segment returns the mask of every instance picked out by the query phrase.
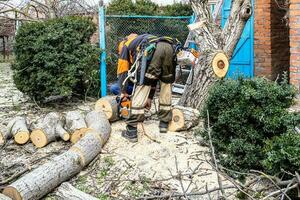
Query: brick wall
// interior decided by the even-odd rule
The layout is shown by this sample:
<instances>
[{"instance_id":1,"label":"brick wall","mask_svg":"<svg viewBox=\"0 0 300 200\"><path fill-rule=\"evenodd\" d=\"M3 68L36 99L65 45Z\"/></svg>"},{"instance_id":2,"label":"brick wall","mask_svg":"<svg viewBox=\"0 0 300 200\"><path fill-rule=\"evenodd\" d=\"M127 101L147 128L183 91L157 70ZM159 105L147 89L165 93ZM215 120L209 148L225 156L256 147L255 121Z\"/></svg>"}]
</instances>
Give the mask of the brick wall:
<instances>
[{"instance_id":1,"label":"brick wall","mask_svg":"<svg viewBox=\"0 0 300 200\"><path fill-rule=\"evenodd\" d=\"M290 54L291 52L290 59L290 83L294 84L299 90L300 88L300 0L290 0L290 20L289 18L290 26Z\"/></svg>"},{"instance_id":2,"label":"brick wall","mask_svg":"<svg viewBox=\"0 0 300 200\"><path fill-rule=\"evenodd\" d=\"M274 80L281 75L284 71L288 71L289 65L289 30L286 24L283 19L285 15L285 11L279 8L276 2L272 0L256 0L254 9L255 14L254 27L254 36L255 76L263 76L268 78ZM283 6L283 0L277 0L279 5Z\"/></svg>"}]
</instances>

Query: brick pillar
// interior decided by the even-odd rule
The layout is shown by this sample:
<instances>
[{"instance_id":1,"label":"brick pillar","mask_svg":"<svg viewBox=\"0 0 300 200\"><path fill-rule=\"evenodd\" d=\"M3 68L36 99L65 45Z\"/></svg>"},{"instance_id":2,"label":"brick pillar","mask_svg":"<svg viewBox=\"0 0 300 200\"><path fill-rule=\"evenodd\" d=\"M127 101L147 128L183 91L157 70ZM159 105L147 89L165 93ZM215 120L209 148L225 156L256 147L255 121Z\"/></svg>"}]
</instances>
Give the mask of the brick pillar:
<instances>
[{"instance_id":1,"label":"brick pillar","mask_svg":"<svg viewBox=\"0 0 300 200\"><path fill-rule=\"evenodd\" d=\"M254 54L255 76L264 76L268 78L272 78L271 47L271 1L273 0L255 0L254 9Z\"/></svg>"},{"instance_id":2,"label":"brick pillar","mask_svg":"<svg viewBox=\"0 0 300 200\"><path fill-rule=\"evenodd\" d=\"M290 83L296 86L296 88L300 89L300 0L290 0L290 51Z\"/></svg>"}]
</instances>

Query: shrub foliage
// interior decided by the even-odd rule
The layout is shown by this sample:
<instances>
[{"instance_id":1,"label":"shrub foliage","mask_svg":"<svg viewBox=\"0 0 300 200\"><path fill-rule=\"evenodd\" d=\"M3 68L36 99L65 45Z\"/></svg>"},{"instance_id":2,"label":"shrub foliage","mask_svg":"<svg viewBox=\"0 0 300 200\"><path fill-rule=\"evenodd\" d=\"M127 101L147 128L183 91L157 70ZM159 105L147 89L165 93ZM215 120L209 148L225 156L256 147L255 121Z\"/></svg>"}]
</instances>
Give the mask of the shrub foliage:
<instances>
[{"instance_id":1,"label":"shrub foliage","mask_svg":"<svg viewBox=\"0 0 300 200\"><path fill-rule=\"evenodd\" d=\"M289 161L292 165L299 168L300 162L293 162L292 158L285 154L300 145L295 142L289 143L289 138L299 139L299 136L295 136L294 128L300 121L298 115L289 114L286 109L292 105L295 94L294 88L285 81L281 83L272 82L262 78L257 78L253 80L240 78L237 80L222 80L216 83L210 91L206 106L202 113L206 120L206 114L208 109L210 116L210 120L212 127L212 133L213 143L218 153L218 157L220 161L224 166L235 170L244 171L251 169L262 169L262 167L267 167L271 173L277 173L280 167L276 164L283 164L285 160ZM280 142L285 142L286 147L283 154L281 148ZM290 163L285 165L280 166L289 170ZM267 159L262 163L261 161Z\"/></svg>"},{"instance_id":2,"label":"shrub foliage","mask_svg":"<svg viewBox=\"0 0 300 200\"><path fill-rule=\"evenodd\" d=\"M75 94L83 95L84 94L95 94L98 89L98 61L99 53L98 49L90 44L90 37L97 30L94 24L89 18L73 17L67 17L41 22L27 23L21 26L16 37L16 42L14 47L16 56L16 61L13 67L14 71L14 81L18 89L38 101L40 101L50 96L58 95L65 96L71 96Z\"/></svg>"}]
</instances>

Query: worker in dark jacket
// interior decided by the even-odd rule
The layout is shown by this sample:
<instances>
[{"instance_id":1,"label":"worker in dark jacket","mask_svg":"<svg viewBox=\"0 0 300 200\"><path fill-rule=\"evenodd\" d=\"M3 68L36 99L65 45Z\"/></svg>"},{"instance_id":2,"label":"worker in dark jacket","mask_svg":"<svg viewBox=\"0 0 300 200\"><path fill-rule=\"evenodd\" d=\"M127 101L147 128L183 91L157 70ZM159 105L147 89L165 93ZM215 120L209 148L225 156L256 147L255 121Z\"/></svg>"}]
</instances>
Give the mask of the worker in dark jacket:
<instances>
[{"instance_id":1,"label":"worker in dark jacket","mask_svg":"<svg viewBox=\"0 0 300 200\"><path fill-rule=\"evenodd\" d=\"M125 131L122 132L122 136L128 139L132 142L137 142L137 124L144 121L144 108L146 107L151 108L151 101L153 98L158 81L160 81L159 111L158 116L160 121L159 124L160 132L164 133L167 132L168 124L172 119L171 106L171 85L175 79L175 72L176 64L174 55L175 55L174 45L172 44L173 40L160 39L155 36L147 34L141 35L131 34L117 46L119 50L118 69L118 77L121 90L121 97L126 97L130 96L126 92L128 82L124 81L127 78L128 72L138 57L138 54L141 49L142 44L146 41L151 44L151 40L155 42L155 49L153 52L152 56L147 65L146 72L144 76L144 80L142 84L137 83L131 102L131 115L126 121L127 126Z\"/></svg>"}]
</instances>

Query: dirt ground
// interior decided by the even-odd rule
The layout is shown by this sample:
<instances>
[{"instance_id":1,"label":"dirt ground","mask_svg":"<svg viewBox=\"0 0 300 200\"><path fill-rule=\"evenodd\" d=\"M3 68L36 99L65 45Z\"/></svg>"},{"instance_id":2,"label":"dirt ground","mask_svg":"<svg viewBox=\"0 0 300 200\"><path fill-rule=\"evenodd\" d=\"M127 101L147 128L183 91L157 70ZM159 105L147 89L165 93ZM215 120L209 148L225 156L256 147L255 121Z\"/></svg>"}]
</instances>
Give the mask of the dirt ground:
<instances>
[{"instance_id":1,"label":"dirt ground","mask_svg":"<svg viewBox=\"0 0 300 200\"><path fill-rule=\"evenodd\" d=\"M209 155L209 149L200 136L196 136L194 129L193 131L179 133L169 132L165 134L159 134L158 122L153 115L144 124L139 126L139 143L130 143L121 137L121 131L125 129L125 123L121 121L113 123L111 136L100 155L85 169L81 173L74 177L69 181L73 186L102 200L115 199L143 199L142 197L149 196L154 197L151 199L185 199L182 197L167 198L171 195L176 193L185 194L200 193L215 188L219 187L216 173L208 163L211 159ZM50 111L56 111L65 112L71 110L80 110L84 112L92 110L94 106L95 100L87 102L76 100L71 100L67 102L61 102L50 105L46 108L42 108L37 105L15 88L12 79L12 72L9 64L0 64L0 121L4 126L15 116L26 115L30 123L33 122ZM25 145L17 145L12 141L9 142L0 148L0 191L7 185L14 180L15 175L25 174L59 154L70 148L71 144L68 142L57 141L52 143L45 147L40 149L35 148L30 142ZM213 192L209 195L191 195L189 199L217 199L218 192ZM56 199L55 191L43 199ZM223 187L231 186L231 182L223 181ZM226 190L229 193L235 192L231 190ZM235 199L234 194L229 199Z\"/></svg>"}]
</instances>

